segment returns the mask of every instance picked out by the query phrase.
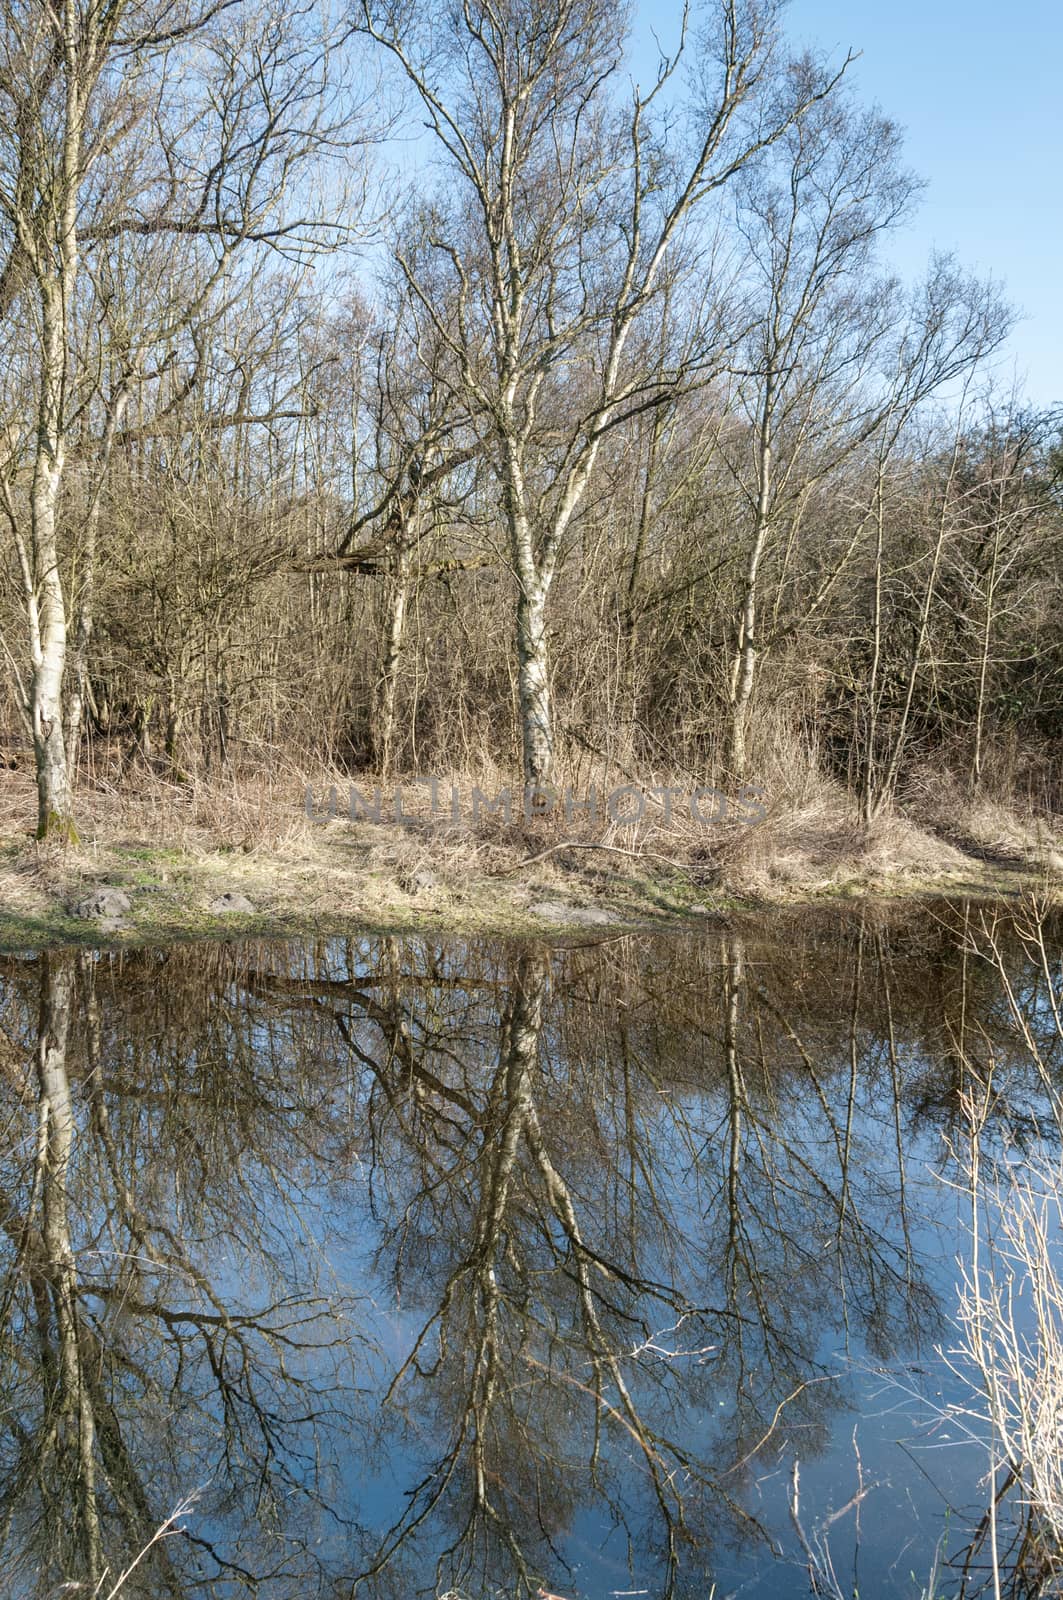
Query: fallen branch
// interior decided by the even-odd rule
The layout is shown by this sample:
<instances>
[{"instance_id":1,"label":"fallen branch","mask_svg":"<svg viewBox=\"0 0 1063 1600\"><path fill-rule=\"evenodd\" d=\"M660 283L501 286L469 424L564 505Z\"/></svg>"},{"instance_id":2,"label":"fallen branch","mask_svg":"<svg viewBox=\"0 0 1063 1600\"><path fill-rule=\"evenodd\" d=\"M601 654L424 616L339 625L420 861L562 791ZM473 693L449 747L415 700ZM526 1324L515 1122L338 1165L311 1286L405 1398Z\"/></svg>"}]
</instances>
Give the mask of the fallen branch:
<instances>
[{"instance_id":1,"label":"fallen branch","mask_svg":"<svg viewBox=\"0 0 1063 1600\"><path fill-rule=\"evenodd\" d=\"M541 861L558 852L571 849L584 850L598 850L643 860L660 862L696 882L690 866L654 852L637 850L591 841L576 841L566 840L555 844L519 862L516 866L504 869L499 875L509 875Z\"/></svg>"}]
</instances>

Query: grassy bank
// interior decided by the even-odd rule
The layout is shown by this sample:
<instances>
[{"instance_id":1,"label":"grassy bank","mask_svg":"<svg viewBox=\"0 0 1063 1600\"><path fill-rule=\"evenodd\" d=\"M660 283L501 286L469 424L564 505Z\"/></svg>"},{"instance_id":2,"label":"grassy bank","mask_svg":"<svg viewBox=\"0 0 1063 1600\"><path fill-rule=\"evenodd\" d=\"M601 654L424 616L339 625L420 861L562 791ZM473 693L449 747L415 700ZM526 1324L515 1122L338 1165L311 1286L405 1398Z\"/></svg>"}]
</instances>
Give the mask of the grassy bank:
<instances>
[{"instance_id":1,"label":"grassy bank","mask_svg":"<svg viewBox=\"0 0 1063 1600\"><path fill-rule=\"evenodd\" d=\"M230 778L214 786L167 784L148 772L120 787L83 788L79 797L80 838L76 844L39 846L28 831L34 792L27 774L6 773L0 791L0 947L101 942L101 924L76 910L100 886L118 889L129 903L120 928L106 932L107 941L139 943L229 933L322 932L356 925L383 932L435 927L451 931L547 935L580 929L705 923L731 908L764 907L834 897L962 896L1001 897L1038 889L1053 896L1063 893L1063 863L1058 828L990 806L965 807L941 796L938 814L890 815L864 830L840 798L829 793L771 804L763 821L695 827L679 808L666 820L661 807L635 828L558 815L527 823L475 811L471 782L456 780L455 815L431 815L429 796L408 781L402 788L403 822L394 822L393 785L385 789L380 821L346 819L350 781L337 778L337 818L319 823L305 814L305 787L296 774ZM224 895L243 897L251 911L212 910ZM328 789L318 784L314 799L321 806Z\"/></svg>"}]
</instances>

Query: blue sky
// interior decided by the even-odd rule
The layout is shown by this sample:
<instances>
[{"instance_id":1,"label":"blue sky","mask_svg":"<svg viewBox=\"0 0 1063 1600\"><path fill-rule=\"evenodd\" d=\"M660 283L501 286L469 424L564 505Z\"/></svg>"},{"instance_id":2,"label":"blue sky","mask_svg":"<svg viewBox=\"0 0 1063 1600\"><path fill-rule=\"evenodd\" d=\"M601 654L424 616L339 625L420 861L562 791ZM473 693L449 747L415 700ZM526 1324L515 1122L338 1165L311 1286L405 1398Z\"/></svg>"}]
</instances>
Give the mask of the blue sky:
<instances>
[{"instance_id":1,"label":"blue sky","mask_svg":"<svg viewBox=\"0 0 1063 1600\"><path fill-rule=\"evenodd\" d=\"M790 0L786 28L794 43L822 46L842 56L848 46L863 53L852 69L862 99L875 102L906 130L907 163L929 183L915 218L890 248L895 269L907 277L917 275L933 248L953 251L964 265L1003 282L1009 299L1024 316L996 368L1006 384L1016 376L1035 405L1063 400L1063 0L872 0ZM637 34L650 25L671 41L680 15L680 0L640 0Z\"/></svg>"}]
</instances>

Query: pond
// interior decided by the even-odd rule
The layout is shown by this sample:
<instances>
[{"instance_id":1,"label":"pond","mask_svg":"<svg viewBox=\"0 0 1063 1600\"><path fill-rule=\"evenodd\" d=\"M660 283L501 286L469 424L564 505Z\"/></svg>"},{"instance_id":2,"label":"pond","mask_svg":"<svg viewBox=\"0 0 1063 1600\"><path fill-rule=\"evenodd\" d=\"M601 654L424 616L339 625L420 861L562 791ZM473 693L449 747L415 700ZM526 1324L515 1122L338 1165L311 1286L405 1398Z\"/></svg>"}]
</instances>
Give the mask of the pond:
<instances>
[{"instance_id":1,"label":"pond","mask_svg":"<svg viewBox=\"0 0 1063 1600\"><path fill-rule=\"evenodd\" d=\"M745 1597L961 1595L996 1581L1030 1593L1029 1520L1003 1473L994 1517L989 1433L957 1319L974 1239L995 1224L970 1198L1016 1168L1059 1164L1060 928L1034 912L960 904L891 912L838 908L733 920L699 936L627 935L551 946L413 936L198 945L120 952L29 952L0 962L0 1476L0 1591L6 1597L123 1596L411 1599L416 1596Z\"/></svg>"}]
</instances>

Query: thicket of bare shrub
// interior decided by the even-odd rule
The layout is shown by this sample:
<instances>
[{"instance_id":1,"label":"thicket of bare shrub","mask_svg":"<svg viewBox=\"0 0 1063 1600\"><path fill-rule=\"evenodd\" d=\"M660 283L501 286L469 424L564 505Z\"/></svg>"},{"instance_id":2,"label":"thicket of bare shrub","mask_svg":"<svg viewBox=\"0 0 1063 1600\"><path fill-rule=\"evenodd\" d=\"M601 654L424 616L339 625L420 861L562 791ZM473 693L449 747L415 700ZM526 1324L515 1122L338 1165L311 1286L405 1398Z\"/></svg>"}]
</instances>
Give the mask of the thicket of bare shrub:
<instances>
[{"instance_id":1,"label":"thicket of bare shrub","mask_svg":"<svg viewBox=\"0 0 1063 1600\"><path fill-rule=\"evenodd\" d=\"M798 808L839 792L867 825L940 772L965 795L1058 811L1063 684L1059 417L992 388L991 372L1012 320L995 287L938 258L908 287L888 277L879 245L909 214L917 193L895 126L850 93L846 63L790 52L776 3L704 3L654 88L633 94L605 0L554 0L551 29L525 0L444 15L366 2L341 16L281 13L270 0L200 10L188 2L38 13L4 0L0 57L0 484L4 734L36 768L41 834L73 828L73 777L114 781L139 762L180 781L277 766L567 776L596 768L649 781L754 782ZM388 166L390 127L426 116L435 165L428 190ZM369 259L355 245L372 226L378 245Z\"/></svg>"}]
</instances>

